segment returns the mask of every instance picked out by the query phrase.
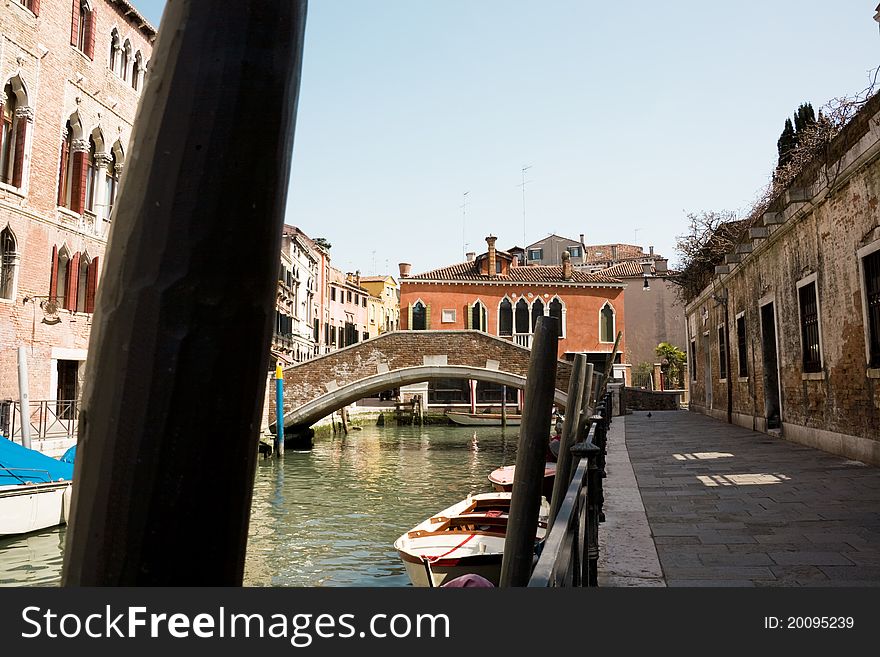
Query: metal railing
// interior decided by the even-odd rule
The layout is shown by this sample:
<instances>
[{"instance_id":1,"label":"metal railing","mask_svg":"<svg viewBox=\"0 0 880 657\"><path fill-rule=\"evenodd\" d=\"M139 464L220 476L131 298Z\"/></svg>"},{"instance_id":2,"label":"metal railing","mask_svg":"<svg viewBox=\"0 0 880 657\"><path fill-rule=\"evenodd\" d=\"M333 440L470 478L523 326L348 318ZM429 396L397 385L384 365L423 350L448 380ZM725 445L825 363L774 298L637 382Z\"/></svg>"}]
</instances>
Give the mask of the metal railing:
<instances>
[{"instance_id":1,"label":"metal railing","mask_svg":"<svg viewBox=\"0 0 880 657\"><path fill-rule=\"evenodd\" d=\"M29 416L32 439L61 438L76 438L80 402L76 400L31 400L29 404ZM1 404L9 410L0 413L0 420L5 420L5 426L0 421L0 433L12 440L21 442L21 404L17 401L8 401Z\"/></svg>"},{"instance_id":2,"label":"metal railing","mask_svg":"<svg viewBox=\"0 0 880 657\"><path fill-rule=\"evenodd\" d=\"M529 333L527 334L517 333L513 336L515 344L522 347L531 348L533 334Z\"/></svg>"},{"instance_id":3,"label":"metal railing","mask_svg":"<svg viewBox=\"0 0 880 657\"><path fill-rule=\"evenodd\" d=\"M596 414L590 417L590 425L582 441L571 447L572 456L577 459L573 475L562 503L544 542L542 551L529 581L529 587L598 587L598 560L599 552L598 535L599 523L604 521L603 505L604 495L602 480L605 476L605 462L607 451L607 436L611 418L611 396L607 392L596 406Z\"/></svg>"}]
</instances>

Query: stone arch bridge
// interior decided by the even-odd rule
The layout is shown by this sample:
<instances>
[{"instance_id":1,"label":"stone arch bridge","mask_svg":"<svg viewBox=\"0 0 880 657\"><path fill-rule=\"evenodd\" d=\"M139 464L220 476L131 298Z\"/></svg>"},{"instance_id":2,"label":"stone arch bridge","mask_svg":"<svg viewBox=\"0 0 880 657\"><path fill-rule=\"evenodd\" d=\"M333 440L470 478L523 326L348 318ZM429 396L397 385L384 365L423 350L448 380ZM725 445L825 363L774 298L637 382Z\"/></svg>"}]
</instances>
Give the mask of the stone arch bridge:
<instances>
[{"instance_id":1,"label":"stone arch bridge","mask_svg":"<svg viewBox=\"0 0 880 657\"><path fill-rule=\"evenodd\" d=\"M358 400L391 388L444 378L462 378L489 382L524 389L531 350L477 330L452 330L448 331L394 331L284 369L284 431L300 432L320 419ZM571 368L570 362L557 361L555 400L560 406L565 407ZM273 399L270 418L276 418Z\"/></svg>"}]
</instances>

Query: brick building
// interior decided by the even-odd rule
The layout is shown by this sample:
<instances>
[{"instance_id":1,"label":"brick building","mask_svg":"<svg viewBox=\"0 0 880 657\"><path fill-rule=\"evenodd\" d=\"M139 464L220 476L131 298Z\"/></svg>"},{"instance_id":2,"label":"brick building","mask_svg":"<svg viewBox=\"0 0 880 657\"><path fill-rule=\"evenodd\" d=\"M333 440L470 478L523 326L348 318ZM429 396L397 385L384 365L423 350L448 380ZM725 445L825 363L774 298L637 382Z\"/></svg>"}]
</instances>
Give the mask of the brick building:
<instances>
[{"instance_id":1,"label":"brick building","mask_svg":"<svg viewBox=\"0 0 880 657\"><path fill-rule=\"evenodd\" d=\"M79 397L94 305L114 201L125 166L133 121L157 31L126 0L69 0L63 1L11 0L0 6L0 105L3 121L0 161L0 400L18 398L17 347L27 347L30 400L74 400Z\"/></svg>"},{"instance_id":2,"label":"brick building","mask_svg":"<svg viewBox=\"0 0 880 657\"><path fill-rule=\"evenodd\" d=\"M558 352L560 358L570 360L578 353L586 353L590 361L604 368L618 331L624 332L624 283L615 278L581 271L572 267L570 258L563 256L561 266L534 265L523 266L507 252L495 249L496 237L488 236L486 252L466 262L412 276L408 276L407 265L401 265L401 329L426 330L477 329L512 341L521 346L530 347L537 318L545 314L560 319L561 329ZM448 382L448 400L463 400L467 392L454 392L462 388L458 383ZM627 345L623 339L616 362L620 364ZM444 399L432 392L428 400L443 403Z\"/></svg>"},{"instance_id":3,"label":"brick building","mask_svg":"<svg viewBox=\"0 0 880 657\"><path fill-rule=\"evenodd\" d=\"M746 239L716 267L713 281L686 306L689 345L692 409L762 431L780 433L786 439L862 461L880 464L880 223L877 218L880 195L880 96L874 96L815 161L809 164L748 231Z\"/></svg>"}]
</instances>

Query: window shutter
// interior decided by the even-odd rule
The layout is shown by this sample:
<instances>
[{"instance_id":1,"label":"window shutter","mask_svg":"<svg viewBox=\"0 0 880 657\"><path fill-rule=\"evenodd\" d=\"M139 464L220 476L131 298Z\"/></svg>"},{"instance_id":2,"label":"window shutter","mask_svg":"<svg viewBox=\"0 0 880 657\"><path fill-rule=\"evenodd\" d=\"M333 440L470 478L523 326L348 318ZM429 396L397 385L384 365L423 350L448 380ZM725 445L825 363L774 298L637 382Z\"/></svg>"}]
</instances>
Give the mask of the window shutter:
<instances>
[{"instance_id":1,"label":"window shutter","mask_svg":"<svg viewBox=\"0 0 880 657\"><path fill-rule=\"evenodd\" d=\"M16 127L16 138L14 158L12 184L15 187L20 188L22 184L24 159L27 130L27 119L19 116Z\"/></svg>"},{"instance_id":2,"label":"window shutter","mask_svg":"<svg viewBox=\"0 0 880 657\"><path fill-rule=\"evenodd\" d=\"M83 152L77 152L73 154L73 169L71 179L71 200L70 209L75 212L82 213L85 207L85 197L87 172L86 159L89 153Z\"/></svg>"},{"instance_id":3,"label":"window shutter","mask_svg":"<svg viewBox=\"0 0 880 657\"><path fill-rule=\"evenodd\" d=\"M39 16L40 2L40 0L31 0L31 7L30 7L32 12L35 16Z\"/></svg>"},{"instance_id":4,"label":"window shutter","mask_svg":"<svg viewBox=\"0 0 880 657\"><path fill-rule=\"evenodd\" d=\"M412 304L408 304L408 314L407 329L412 330L413 328L413 308Z\"/></svg>"},{"instance_id":5,"label":"window shutter","mask_svg":"<svg viewBox=\"0 0 880 657\"><path fill-rule=\"evenodd\" d=\"M80 0L73 0L72 5L71 41L70 41L71 45L76 46L78 42L79 18Z\"/></svg>"},{"instance_id":6,"label":"window shutter","mask_svg":"<svg viewBox=\"0 0 880 657\"><path fill-rule=\"evenodd\" d=\"M89 269L86 294L85 307L85 312L92 313L94 312L96 289L98 273L98 257L95 257L92 261Z\"/></svg>"},{"instance_id":7,"label":"window shutter","mask_svg":"<svg viewBox=\"0 0 880 657\"><path fill-rule=\"evenodd\" d=\"M67 280L67 289L65 299L64 307L70 310L76 310L77 291L80 254L76 253L72 258L69 265Z\"/></svg>"},{"instance_id":8,"label":"window shutter","mask_svg":"<svg viewBox=\"0 0 880 657\"><path fill-rule=\"evenodd\" d=\"M88 13L86 29L84 37L85 43L85 53L90 59L94 59L94 51L96 31L96 8L94 8Z\"/></svg>"},{"instance_id":9,"label":"window shutter","mask_svg":"<svg viewBox=\"0 0 880 657\"><path fill-rule=\"evenodd\" d=\"M58 247L53 245L52 254L52 258L50 268L50 285L49 292L50 300L57 300L57 296L58 296L56 288L58 275Z\"/></svg>"},{"instance_id":10,"label":"window shutter","mask_svg":"<svg viewBox=\"0 0 880 657\"><path fill-rule=\"evenodd\" d=\"M472 325L473 308L473 304L467 304L466 323L466 328L469 329L475 328Z\"/></svg>"},{"instance_id":11,"label":"window shutter","mask_svg":"<svg viewBox=\"0 0 880 657\"><path fill-rule=\"evenodd\" d=\"M57 206L64 206L66 199L66 192L67 170L69 166L69 145L66 139L62 140L61 153L59 168L58 193Z\"/></svg>"},{"instance_id":12,"label":"window shutter","mask_svg":"<svg viewBox=\"0 0 880 657\"><path fill-rule=\"evenodd\" d=\"M431 330L430 311L430 305L426 303L425 310L425 329L427 330Z\"/></svg>"}]
</instances>

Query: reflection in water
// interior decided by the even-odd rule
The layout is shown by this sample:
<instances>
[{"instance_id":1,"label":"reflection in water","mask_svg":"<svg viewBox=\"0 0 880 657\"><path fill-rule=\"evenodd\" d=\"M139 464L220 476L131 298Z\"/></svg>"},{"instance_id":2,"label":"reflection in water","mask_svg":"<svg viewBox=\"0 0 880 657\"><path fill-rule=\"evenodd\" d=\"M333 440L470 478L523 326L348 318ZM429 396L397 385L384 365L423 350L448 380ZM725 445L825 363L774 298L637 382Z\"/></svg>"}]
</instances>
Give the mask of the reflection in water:
<instances>
[{"instance_id":1,"label":"reflection in water","mask_svg":"<svg viewBox=\"0 0 880 657\"><path fill-rule=\"evenodd\" d=\"M514 462L518 429L482 428L432 426L424 427L368 427L344 437L317 439L311 452L286 452L283 460L260 459L257 466L244 581L247 586L406 586L410 582L392 544L397 537L430 515L464 498L468 493L492 490L486 477L494 468ZM24 537L0 539L0 585L59 585L64 537L64 527ZM205 529L206 540L210 540L210 528Z\"/></svg>"},{"instance_id":2,"label":"reflection in water","mask_svg":"<svg viewBox=\"0 0 880 657\"><path fill-rule=\"evenodd\" d=\"M0 586L55 586L60 583L65 527L60 527L26 535L0 538Z\"/></svg>"}]
</instances>

